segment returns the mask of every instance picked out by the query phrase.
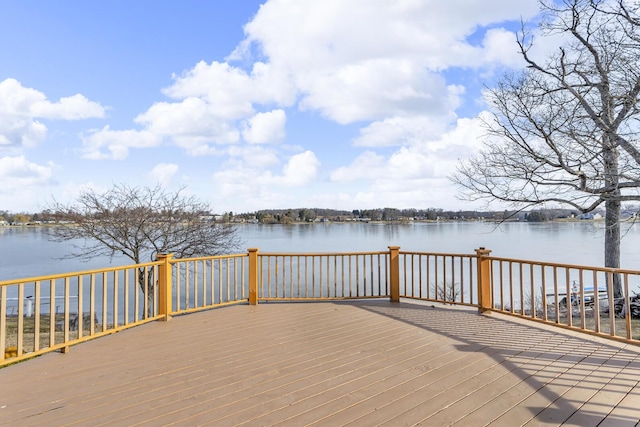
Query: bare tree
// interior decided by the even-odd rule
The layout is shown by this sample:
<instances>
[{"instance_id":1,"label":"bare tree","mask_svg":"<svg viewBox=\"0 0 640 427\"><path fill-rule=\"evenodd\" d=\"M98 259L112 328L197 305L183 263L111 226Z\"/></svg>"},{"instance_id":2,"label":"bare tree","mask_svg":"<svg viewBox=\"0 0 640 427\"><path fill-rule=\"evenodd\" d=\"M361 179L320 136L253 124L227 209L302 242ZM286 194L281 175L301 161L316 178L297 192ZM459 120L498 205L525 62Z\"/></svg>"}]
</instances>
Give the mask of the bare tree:
<instances>
[{"instance_id":1,"label":"bare tree","mask_svg":"<svg viewBox=\"0 0 640 427\"><path fill-rule=\"evenodd\" d=\"M141 188L120 184L105 192L100 192L90 189L81 193L76 203L66 204L55 202L49 207L58 221L67 221L72 225L49 228L49 234L54 241L74 241L73 252L68 256L86 260L98 257L111 257L123 254L137 264L156 260L156 256L161 253L173 253L175 258L182 258L229 253L238 249L239 243L236 228L228 224L216 224L210 218L210 207L193 197L184 196L181 189L174 193L165 191L161 186ZM153 301L153 285L145 287L147 273L142 267L138 272L138 282L143 292L147 289L147 299Z\"/></svg>"},{"instance_id":2,"label":"bare tree","mask_svg":"<svg viewBox=\"0 0 640 427\"><path fill-rule=\"evenodd\" d=\"M640 151L638 145L640 126L640 3L623 0L550 0L541 2L542 14L542 36L553 36L562 39L561 45L556 52L542 59L535 58L532 52L533 38L524 25L516 41L527 68L523 72L505 76L487 94L494 115L484 121L488 132L484 147L476 158L461 162L453 180L463 187L463 198L474 200L485 198L509 203L520 210L540 204L566 204L585 214L603 205L606 212L604 262L607 267L620 267L620 210L623 202L640 200ZM621 282L616 278L613 291L617 297L622 294Z\"/></svg>"},{"instance_id":3,"label":"bare tree","mask_svg":"<svg viewBox=\"0 0 640 427\"><path fill-rule=\"evenodd\" d=\"M441 282L439 284L431 283L430 288L430 293L434 295L434 299L443 302L452 304L459 301L462 293L462 289L458 283L451 282L447 283Z\"/></svg>"}]
</instances>

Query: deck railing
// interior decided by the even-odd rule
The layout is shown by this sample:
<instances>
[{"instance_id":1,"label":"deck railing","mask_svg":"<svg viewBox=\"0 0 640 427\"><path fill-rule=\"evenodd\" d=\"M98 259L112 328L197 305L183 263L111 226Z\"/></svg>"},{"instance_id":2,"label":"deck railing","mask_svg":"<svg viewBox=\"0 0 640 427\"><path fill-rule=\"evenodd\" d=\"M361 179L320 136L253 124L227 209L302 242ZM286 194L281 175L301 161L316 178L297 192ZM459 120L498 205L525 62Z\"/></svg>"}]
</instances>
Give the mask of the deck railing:
<instances>
[{"instance_id":1,"label":"deck railing","mask_svg":"<svg viewBox=\"0 0 640 427\"><path fill-rule=\"evenodd\" d=\"M408 252L400 252L399 263L399 293L401 297L445 303L478 307L477 255L442 253Z\"/></svg>"},{"instance_id":2,"label":"deck railing","mask_svg":"<svg viewBox=\"0 0 640 427\"><path fill-rule=\"evenodd\" d=\"M32 356L59 349L65 351L73 344L158 319L158 309L154 289L154 278L159 276L159 262L118 267L0 282L0 348L5 350L0 356L0 361L14 357L20 358Z\"/></svg>"},{"instance_id":3,"label":"deck railing","mask_svg":"<svg viewBox=\"0 0 640 427\"><path fill-rule=\"evenodd\" d=\"M388 251L328 253L272 253L249 249L247 253L175 260L171 255L159 255L157 262L0 282L0 347L6 350L0 354L0 366L54 350L67 351L71 345L155 320L169 320L172 316L234 304L257 304L261 301L296 301L383 298L398 301L402 298L473 307L485 312L494 311L625 341L640 344L640 297L632 296L632 286L640 284L640 271L580 266L494 257L483 247L471 254L458 254L402 251L396 246L390 246ZM622 284L623 297L614 298L614 284L617 280Z\"/></svg>"},{"instance_id":4,"label":"deck railing","mask_svg":"<svg viewBox=\"0 0 640 427\"><path fill-rule=\"evenodd\" d=\"M583 331L588 333L640 344L640 296L636 295L640 281L640 271L550 263L494 257L486 257L484 261L490 263L491 276L489 282L491 298L490 310ZM623 295L615 298L614 284L617 280L621 286Z\"/></svg>"},{"instance_id":5,"label":"deck railing","mask_svg":"<svg viewBox=\"0 0 640 427\"><path fill-rule=\"evenodd\" d=\"M259 277L258 294L260 300L269 301L317 300L336 299L371 298L389 297L388 268L388 252L355 252L335 254L327 253L303 254L275 253L259 253Z\"/></svg>"},{"instance_id":6,"label":"deck railing","mask_svg":"<svg viewBox=\"0 0 640 427\"><path fill-rule=\"evenodd\" d=\"M169 282L170 288L160 293L161 315L168 315L183 314L232 304L245 303L248 299L248 254L230 255L194 258L186 259L174 259L170 256L164 255L159 256L159 259L169 265L164 268L171 271L170 280L164 280L162 286L167 286L165 282ZM171 301L171 306L163 307L165 295L171 295L167 298Z\"/></svg>"}]
</instances>

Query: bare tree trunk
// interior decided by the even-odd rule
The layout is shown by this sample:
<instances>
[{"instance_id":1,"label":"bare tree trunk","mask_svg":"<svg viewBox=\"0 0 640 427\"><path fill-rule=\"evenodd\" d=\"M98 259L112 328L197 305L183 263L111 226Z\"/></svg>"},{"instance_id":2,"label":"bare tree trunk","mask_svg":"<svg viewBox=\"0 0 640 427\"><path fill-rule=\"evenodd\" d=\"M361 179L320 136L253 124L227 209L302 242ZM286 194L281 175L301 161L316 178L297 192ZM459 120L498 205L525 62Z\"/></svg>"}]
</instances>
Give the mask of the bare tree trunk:
<instances>
[{"instance_id":1,"label":"bare tree trunk","mask_svg":"<svg viewBox=\"0 0 640 427\"><path fill-rule=\"evenodd\" d=\"M620 241L621 235L620 230L621 192L619 186L619 169L618 152L611 139L605 134L603 137L603 158L605 177L605 182L612 190L608 191L604 194L605 198L605 267L616 268L620 268ZM619 298L623 296L621 280L619 274L613 274L613 298Z\"/></svg>"},{"instance_id":2,"label":"bare tree trunk","mask_svg":"<svg viewBox=\"0 0 640 427\"><path fill-rule=\"evenodd\" d=\"M143 294L146 298L147 304L147 314L150 318L154 315L155 295L155 289L153 277L153 269L148 270L144 267L138 268L138 282L140 286L141 290ZM145 287L146 282L147 286Z\"/></svg>"},{"instance_id":3,"label":"bare tree trunk","mask_svg":"<svg viewBox=\"0 0 640 427\"><path fill-rule=\"evenodd\" d=\"M606 213L605 226L605 267L620 268L620 214L621 204L619 200L608 200L605 204ZM613 274L613 284L614 298L619 298L623 296L621 279L619 274Z\"/></svg>"},{"instance_id":4,"label":"bare tree trunk","mask_svg":"<svg viewBox=\"0 0 640 427\"><path fill-rule=\"evenodd\" d=\"M151 282L149 286L149 289L147 295L147 310L149 318L154 316L155 298L155 296L153 282Z\"/></svg>"}]
</instances>

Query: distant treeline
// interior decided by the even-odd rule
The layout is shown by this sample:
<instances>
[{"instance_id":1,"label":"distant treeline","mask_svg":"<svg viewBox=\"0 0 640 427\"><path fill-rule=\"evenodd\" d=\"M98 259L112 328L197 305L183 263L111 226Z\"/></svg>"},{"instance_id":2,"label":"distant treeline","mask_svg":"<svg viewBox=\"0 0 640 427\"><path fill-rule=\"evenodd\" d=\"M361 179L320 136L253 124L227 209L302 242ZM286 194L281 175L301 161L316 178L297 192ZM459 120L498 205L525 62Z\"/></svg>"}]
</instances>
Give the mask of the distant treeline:
<instances>
[{"instance_id":1,"label":"distant treeline","mask_svg":"<svg viewBox=\"0 0 640 427\"><path fill-rule=\"evenodd\" d=\"M446 210L438 208L416 209L379 208L371 209L340 210L325 208L287 208L285 209L266 209L253 212L241 213L226 212L222 214L203 212L203 218L224 222L249 222L269 224L274 223L286 224L296 222L336 222L359 221L365 222L374 221L402 222L415 221L518 221L539 222L563 219L596 219L604 215L600 210L584 214L575 210L565 209L541 209L525 211L512 211ZM8 225L44 224L56 222L56 214L47 210L37 213L11 213L5 210L0 210L0 225ZM636 206L629 206L621 212L621 219L635 217L640 208Z\"/></svg>"},{"instance_id":2,"label":"distant treeline","mask_svg":"<svg viewBox=\"0 0 640 427\"><path fill-rule=\"evenodd\" d=\"M288 208L286 209L269 209L233 215L230 211L224 215L224 219L237 222L277 223L310 222L379 221L399 222L414 221L519 221L540 222L565 218L586 219L591 219L601 213L596 212L588 215L584 215L575 210L561 209L544 209L528 211L510 211L446 210L437 208L419 209L403 209L389 208L341 210L322 208ZM632 216L634 211L628 211L627 217Z\"/></svg>"}]
</instances>

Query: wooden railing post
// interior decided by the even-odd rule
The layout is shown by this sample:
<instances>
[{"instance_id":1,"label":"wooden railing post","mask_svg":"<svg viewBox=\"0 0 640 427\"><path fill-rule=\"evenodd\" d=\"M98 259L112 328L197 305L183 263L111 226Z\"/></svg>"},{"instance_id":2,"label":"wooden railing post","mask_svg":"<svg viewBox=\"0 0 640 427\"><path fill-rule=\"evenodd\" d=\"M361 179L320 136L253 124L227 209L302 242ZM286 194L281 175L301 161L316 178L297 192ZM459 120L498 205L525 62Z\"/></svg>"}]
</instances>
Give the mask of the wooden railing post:
<instances>
[{"instance_id":1,"label":"wooden railing post","mask_svg":"<svg viewBox=\"0 0 640 427\"><path fill-rule=\"evenodd\" d=\"M158 269L159 278L158 279L158 314L164 316L161 320L167 321L170 320L172 311L172 301L173 297L172 292L172 268L171 261L174 254L157 254L157 260L162 262Z\"/></svg>"},{"instance_id":2,"label":"wooden railing post","mask_svg":"<svg viewBox=\"0 0 640 427\"><path fill-rule=\"evenodd\" d=\"M488 257L492 251L484 248L485 247L481 247L475 250L477 257L477 269L478 291L478 296L479 312L489 312L492 308L491 281L491 261Z\"/></svg>"},{"instance_id":3,"label":"wooden railing post","mask_svg":"<svg viewBox=\"0 0 640 427\"><path fill-rule=\"evenodd\" d=\"M249 260L249 304L251 305L258 305L258 248L248 248Z\"/></svg>"},{"instance_id":4,"label":"wooden railing post","mask_svg":"<svg viewBox=\"0 0 640 427\"><path fill-rule=\"evenodd\" d=\"M389 246L390 256L389 274L390 276L390 302L400 302L400 295L399 288L400 290L399 259L399 254L400 246Z\"/></svg>"}]
</instances>

